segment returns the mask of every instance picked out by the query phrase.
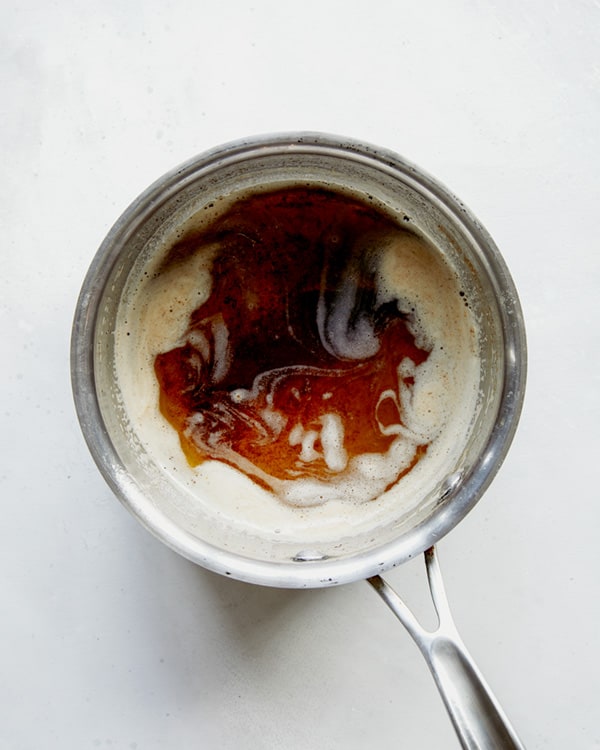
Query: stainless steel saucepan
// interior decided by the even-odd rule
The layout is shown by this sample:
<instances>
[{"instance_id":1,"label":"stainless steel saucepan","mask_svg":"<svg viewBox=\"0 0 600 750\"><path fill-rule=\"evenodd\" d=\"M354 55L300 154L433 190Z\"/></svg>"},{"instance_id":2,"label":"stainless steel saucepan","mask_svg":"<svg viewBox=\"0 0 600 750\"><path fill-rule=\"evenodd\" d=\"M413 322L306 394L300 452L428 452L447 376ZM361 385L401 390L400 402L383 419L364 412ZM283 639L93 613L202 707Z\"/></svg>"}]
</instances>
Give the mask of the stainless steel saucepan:
<instances>
[{"instance_id":1,"label":"stainless steel saucepan","mask_svg":"<svg viewBox=\"0 0 600 750\"><path fill-rule=\"evenodd\" d=\"M83 433L98 467L118 498L158 538L188 559L215 572L256 584L290 588L330 586L365 579L371 584L407 628L423 654L433 674L463 748L518 748L523 747L459 638L446 601L434 545L474 507L502 463L515 431L525 391L526 347L523 318L515 287L502 257L487 232L461 202L435 180L404 159L385 150L346 139L314 133L297 133L253 138L226 145L195 158L159 179L124 212L100 247L87 274L76 309L72 335L71 368L75 402ZM462 279L479 326L480 395L464 450L448 472L429 478L426 491L409 513L399 507L397 515L341 539L319 534L301 542L268 529L240 530L233 518L215 512L190 487L177 480L146 447L125 416L115 368L115 332L128 280L135 269L150 259L166 229L183 223L203 207L237 191L291 182L335 186L373 197L424 236L446 257ZM400 599L380 577L382 572L423 553L440 627L433 633L423 629Z\"/></svg>"}]
</instances>

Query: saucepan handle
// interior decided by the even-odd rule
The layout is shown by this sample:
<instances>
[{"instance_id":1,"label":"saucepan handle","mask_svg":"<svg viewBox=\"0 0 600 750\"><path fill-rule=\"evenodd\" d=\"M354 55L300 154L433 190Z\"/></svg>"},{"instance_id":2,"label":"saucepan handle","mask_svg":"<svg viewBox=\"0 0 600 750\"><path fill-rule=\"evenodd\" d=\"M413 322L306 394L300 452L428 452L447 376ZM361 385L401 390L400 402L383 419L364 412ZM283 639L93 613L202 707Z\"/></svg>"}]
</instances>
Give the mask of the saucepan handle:
<instances>
[{"instance_id":1,"label":"saucepan handle","mask_svg":"<svg viewBox=\"0 0 600 750\"><path fill-rule=\"evenodd\" d=\"M432 632L424 629L407 606L389 585L379 576L368 578L369 582L407 629L422 653L432 673L462 746L467 750L525 750L523 745L464 645L456 628L448 605L435 548L431 547L424 553L431 596L438 618L438 628Z\"/></svg>"}]
</instances>

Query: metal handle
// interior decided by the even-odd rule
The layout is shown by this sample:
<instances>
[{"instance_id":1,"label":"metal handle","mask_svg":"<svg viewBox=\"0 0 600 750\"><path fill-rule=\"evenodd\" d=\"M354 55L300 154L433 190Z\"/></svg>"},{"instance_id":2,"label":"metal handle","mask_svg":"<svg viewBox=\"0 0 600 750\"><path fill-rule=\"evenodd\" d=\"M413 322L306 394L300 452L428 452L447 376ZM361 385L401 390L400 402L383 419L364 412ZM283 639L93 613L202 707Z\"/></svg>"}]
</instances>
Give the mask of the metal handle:
<instances>
[{"instance_id":1,"label":"metal handle","mask_svg":"<svg viewBox=\"0 0 600 750\"><path fill-rule=\"evenodd\" d=\"M368 581L407 629L423 655L432 673L462 746L466 750L524 750L524 747L465 647L456 629L449 607L435 550L433 546L424 553L431 596L438 619L438 627L432 632L422 627L408 607L388 584L379 576L371 577Z\"/></svg>"}]
</instances>

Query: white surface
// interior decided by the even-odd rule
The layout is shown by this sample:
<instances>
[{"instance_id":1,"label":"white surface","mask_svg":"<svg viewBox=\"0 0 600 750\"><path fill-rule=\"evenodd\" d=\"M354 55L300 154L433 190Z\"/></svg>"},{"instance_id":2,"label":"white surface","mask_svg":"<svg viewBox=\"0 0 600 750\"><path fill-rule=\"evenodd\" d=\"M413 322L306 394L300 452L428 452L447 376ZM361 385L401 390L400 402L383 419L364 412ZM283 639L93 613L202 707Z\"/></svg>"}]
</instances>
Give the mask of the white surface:
<instances>
[{"instance_id":1,"label":"white surface","mask_svg":"<svg viewBox=\"0 0 600 750\"><path fill-rule=\"evenodd\" d=\"M90 5L69 1L3 4L0 19L2 273L0 277L2 458L0 473L3 520L1 528L2 614L0 618L0 747L17 750L105 748L135 750L166 748L271 749L455 748L458 744L426 668L408 635L364 583L330 591L296 592L261 589L216 577L184 561L155 541L115 501L86 452L71 404L68 358L70 324L80 284L97 247L126 204L163 172L208 147L253 133L312 128L362 138L399 152L435 175L465 201L494 236L514 274L526 316L530 350L528 394L518 435L501 473L476 509L439 547L448 592L461 634L529 749L599 748L598 534L600 515L597 486L600 356L598 319L600 167L600 6L597 1L561 2L303 2L109 2ZM422 596L421 563L410 563L388 577L411 600Z\"/></svg>"}]
</instances>

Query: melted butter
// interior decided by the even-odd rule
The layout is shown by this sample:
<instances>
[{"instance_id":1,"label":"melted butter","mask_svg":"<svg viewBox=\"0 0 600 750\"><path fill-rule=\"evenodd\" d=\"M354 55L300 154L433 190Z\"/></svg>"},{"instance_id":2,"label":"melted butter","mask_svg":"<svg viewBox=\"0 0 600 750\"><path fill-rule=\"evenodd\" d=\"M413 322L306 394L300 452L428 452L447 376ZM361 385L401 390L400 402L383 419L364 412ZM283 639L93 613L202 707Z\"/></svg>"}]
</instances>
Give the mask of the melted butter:
<instances>
[{"instance_id":1,"label":"melted butter","mask_svg":"<svg viewBox=\"0 0 600 750\"><path fill-rule=\"evenodd\" d=\"M323 189L290 187L267 193L251 194L232 202L205 223L190 221L185 234L171 235L133 277L124 295L116 337L116 372L128 419L153 459L204 502L255 528L277 522L283 530L307 523L303 507L339 519L352 524L366 518L364 505L390 507L387 490L401 490L402 504L416 502L431 478L453 463L469 430L477 395L479 368L474 320L462 298L454 271L428 242L361 199Z\"/></svg>"},{"instance_id":2,"label":"melted butter","mask_svg":"<svg viewBox=\"0 0 600 750\"><path fill-rule=\"evenodd\" d=\"M163 273L207 247L219 247L212 261L212 292L192 313L181 345L157 355L154 365L160 388L160 410L179 434L183 450L191 466L211 458L229 463L276 491L276 480L314 479L327 480L344 472L352 461L363 454L386 454L399 436L412 446L410 460L390 478L390 484L411 468L427 449L427 442L411 434L404 415L415 381L415 368L427 360L430 351L416 344L412 330L418 313L403 300L390 294L381 281L382 256L392 237L406 234L381 213L351 198L323 190L289 188L244 199L209 226L177 243L170 251Z\"/></svg>"}]
</instances>

